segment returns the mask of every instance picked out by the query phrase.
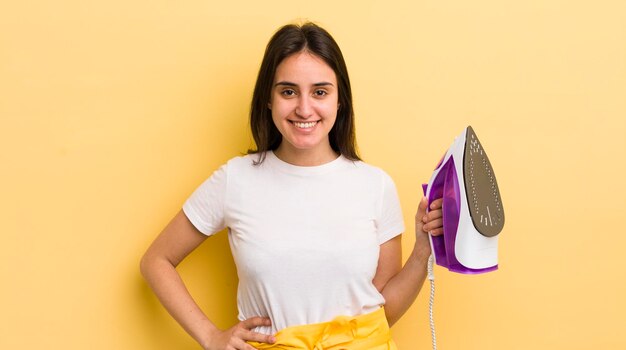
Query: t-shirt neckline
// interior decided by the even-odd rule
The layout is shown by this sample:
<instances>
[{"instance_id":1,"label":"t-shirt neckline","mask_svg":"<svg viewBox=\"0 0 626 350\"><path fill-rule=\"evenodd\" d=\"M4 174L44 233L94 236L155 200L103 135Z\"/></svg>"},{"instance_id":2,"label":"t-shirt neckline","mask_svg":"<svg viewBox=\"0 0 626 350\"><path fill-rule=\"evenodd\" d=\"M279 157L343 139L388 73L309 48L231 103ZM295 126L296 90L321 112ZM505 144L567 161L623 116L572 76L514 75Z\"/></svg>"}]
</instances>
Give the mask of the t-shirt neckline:
<instances>
[{"instance_id":1,"label":"t-shirt neckline","mask_svg":"<svg viewBox=\"0 0 626 350\"><path fill-rule=\"evenodd\" d=\"M347 159L342 155L340 155L335 159L331 161L320 165L312 166L300 166L291 164L284 161L279 158L271 150L267 152L266 159L272 166L284 172L297 175L316 175L325 173L337 169L342 165L346 163Z\"/></svg>"}]
</instances>

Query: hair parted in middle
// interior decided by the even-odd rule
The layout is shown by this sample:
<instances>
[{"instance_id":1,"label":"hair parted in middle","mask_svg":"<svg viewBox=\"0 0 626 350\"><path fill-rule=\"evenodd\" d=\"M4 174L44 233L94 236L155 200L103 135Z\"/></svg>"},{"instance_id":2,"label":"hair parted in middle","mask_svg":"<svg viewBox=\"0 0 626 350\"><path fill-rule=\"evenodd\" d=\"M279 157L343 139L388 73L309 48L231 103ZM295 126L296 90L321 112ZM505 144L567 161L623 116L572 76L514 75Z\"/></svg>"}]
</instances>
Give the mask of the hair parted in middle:
<instances>
[{"instance_id":1,"label":"hair parted in middle","mask_svg":"<svg viewBox=\"0 0 626 350\"><path fill-rule=\"evenodd\" d=\"M319 57L335 72L338 86L338 100L339 106L335 123L329 134L330 147L336 152L351 160L360 160L356 144L352 95L350 83L346 65L338 44L326 30L311 22L307 22L301 25L289 24L281 27L271 38L266 48L254 89L250 113L250 127L256 146L256 150L249 150L248 154L259 154L256 164L263 163L267 151L276 150L282 141L282 136L273 121L271 109L269 107L275 74L278 66L283 60L290 56L304 51Z\"/></svg>"}]
</instances>

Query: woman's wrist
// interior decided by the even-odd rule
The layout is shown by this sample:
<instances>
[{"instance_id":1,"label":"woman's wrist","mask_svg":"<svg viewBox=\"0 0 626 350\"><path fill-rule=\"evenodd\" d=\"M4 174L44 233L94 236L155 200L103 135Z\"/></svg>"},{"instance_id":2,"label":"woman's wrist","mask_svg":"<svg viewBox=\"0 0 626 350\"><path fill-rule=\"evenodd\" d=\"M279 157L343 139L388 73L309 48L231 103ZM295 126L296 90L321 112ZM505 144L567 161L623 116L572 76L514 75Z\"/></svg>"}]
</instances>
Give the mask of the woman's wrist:
<instances>
[{"instance_id":1,"label":"woman's wrist","mask_svg":"<svg viewBox=\"0 0 626 350\"><path fill-rule=\"evenodd\" d=\"M212 350L212 345L213 341L217 338L221 332L221 330L214 326L213 326L208 329L208 330L204 332L199 336L197 340L198 342L204 350Z\"/></svg>"},{"instance_id":2,"label":"woman's wrist","mask_svg":"<svg viewBox=\"0 0 626 350\"><path fill-rule=\"evenodd\" d=\"M427 261L431 254L431 250L429 242L425 242L429 244L424 244L424 242L416 242L414 246L413 250L411 254L410 259L413 259L419 262L427 262Z\"/></svg>"}]
</instances>

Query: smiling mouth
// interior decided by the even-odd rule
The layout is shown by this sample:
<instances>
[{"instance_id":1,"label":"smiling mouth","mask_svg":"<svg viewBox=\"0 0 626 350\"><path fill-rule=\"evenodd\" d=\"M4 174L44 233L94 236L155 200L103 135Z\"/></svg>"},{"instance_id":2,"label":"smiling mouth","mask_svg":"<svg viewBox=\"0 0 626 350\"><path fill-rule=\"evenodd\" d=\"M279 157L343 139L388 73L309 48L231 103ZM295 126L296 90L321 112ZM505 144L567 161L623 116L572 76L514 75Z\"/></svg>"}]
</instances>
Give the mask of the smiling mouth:
<instances>
[{"instance_id":1,"label":"smiling mouth","mask_svg":"<svg viewBox=\"0 0 626 350\"><path fill-rule=\"evenodd\" d=\"M303 129L309 129L315 126L319 121L307 122L300 122L290 121L292 124L298 128Z\"/></svg>"}]
</instances>

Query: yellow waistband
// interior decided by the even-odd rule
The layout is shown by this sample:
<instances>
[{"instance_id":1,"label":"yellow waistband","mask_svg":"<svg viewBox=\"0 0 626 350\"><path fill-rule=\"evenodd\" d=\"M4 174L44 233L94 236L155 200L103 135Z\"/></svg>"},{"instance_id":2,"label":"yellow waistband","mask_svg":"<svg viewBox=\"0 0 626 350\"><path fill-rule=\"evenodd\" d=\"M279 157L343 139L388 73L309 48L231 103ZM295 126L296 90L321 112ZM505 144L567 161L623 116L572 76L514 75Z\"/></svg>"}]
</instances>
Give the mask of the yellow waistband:
<instances>
[{"instance_id":1,"label":"yellow waistband","mask_svg":"<svg viewBox=\"0 0 626 350\"><path fill-rule=\"evenodd\" d=\"M339 350L343 349L356 350L396 350L385 315L384 309L382 308L371 313L352 317L346 316L339 316L329 322L307 325L288 327L275 334L276 342L271 344L248 342L257 349L294 350Z\"/></svg>"}]
</instances>

